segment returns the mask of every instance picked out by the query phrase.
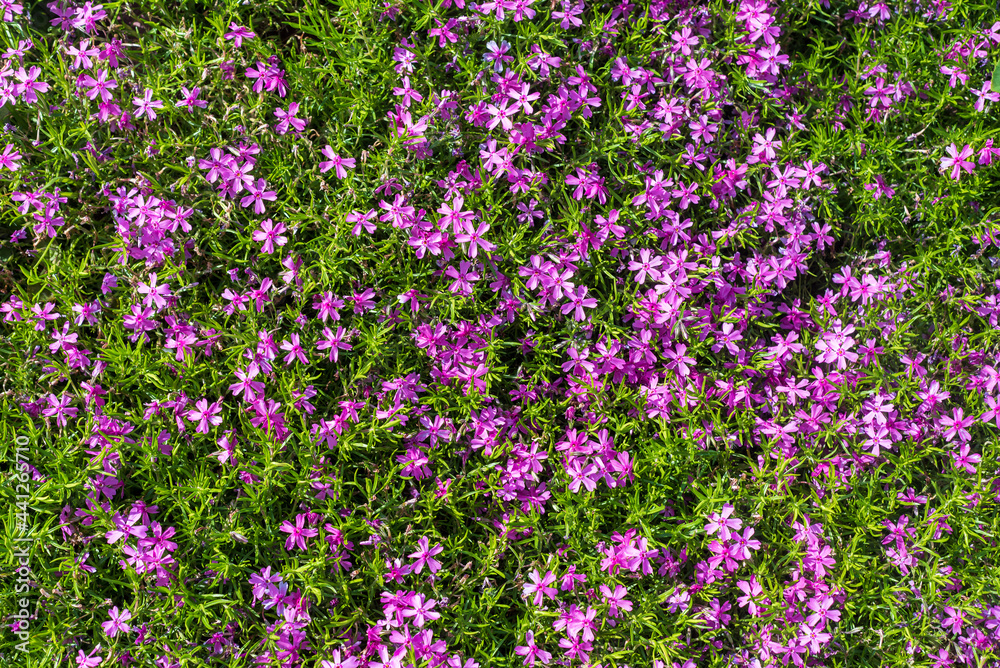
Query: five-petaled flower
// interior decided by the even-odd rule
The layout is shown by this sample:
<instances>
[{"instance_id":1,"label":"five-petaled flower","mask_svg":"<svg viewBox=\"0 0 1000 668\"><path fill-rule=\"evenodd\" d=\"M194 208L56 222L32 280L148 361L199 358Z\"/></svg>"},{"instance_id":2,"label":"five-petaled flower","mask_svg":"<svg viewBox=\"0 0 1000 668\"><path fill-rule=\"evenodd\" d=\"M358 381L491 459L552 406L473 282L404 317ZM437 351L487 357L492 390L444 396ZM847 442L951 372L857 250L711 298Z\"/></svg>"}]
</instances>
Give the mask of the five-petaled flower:
<instances>
[{"instance_id":1,"label":"five-petaled flower","mask_svg":"<svg viewBox=\"0 0 1000 668\"><path fill-rule=\"evenodd\" d=\"M525 657L522 665L533 666L538 660L543 664L548 664L552 658L552 654L542 649L535 643L533 631L527 631L525 639L526 645L522 646L516 646L514 650L516 654Z\"/></svg>"},{"instance_id":2,"label":"five-petaled flower","mask_svg":"<svg viewBox=\"0 0 1000 668\"><path fill-rule=\"evenodd\" d=\"M224 38L227 40L232 40L236 48L240 48L245 40L253 39L256 35L247 27L240 26L234 22L231 22L229 26L230 31L224 34Z\"/></svg>"},{"instance_id":3,"label":"five-petaled flower","mask_svg":"<svg viewBox=\"0 0 1000 668\"><path fill-rule=\"evenodd\" d=\"M154 109L159 109L163 107L163 102L159 100L152 100L153 92L151 89L145 89L143 97L137 97L133 98L133 103L137 108L135 114L135 118L141 118L144 114L150 120L154 120L158 117Z\"/></svg>"},{"instance_id":4,"label":"five-petaled flower","mask_svg":"<svg viewBox=\"0 0 1000 668\"><path fill-rule=\"evenodd\" d=\"M556 588L549 586L556 581L556 576L551 570L547 571L543 578L537 569L533 569L529 575L530 582L523 585L523 596L533 595L532 602L534 606L540 606L544 596L554 600L557 592Z\"/></svg>"},{"instance_id":5,"label":"five-petaled flower","mask_svg":"<svg viewBox=\"0 0 1000 668\"><path fill-rule=\"evenodd\" d=\"M22 158L20 151L16 150L13 144L7 144L2 154L0 154L0 166L1 166L11 171L17 171L20 166L19 162Z\"/></svg>"},{"instance_id":6,"label":"five-petaled flower","mask_svg":"<svg viewBox=\"0 0 1000 668\"><path fill-rule=\"evenodd\" d=\"M306 538L318 536L318 529L305 527L306 514L301 513L296 516L294 525L288 521L284 521L280 527L281 531L289 534L285 544L285 549L290 550L296 546L302 550L307 549Z\"/></svg>"},{"instance_id":7,"label":"five-petaled flower","mask_svg":"<svg viewBox=\"0 0 1000 668\"><path fill-rule=\"evenodd\" d=\"M411 558L416 560L413 566L413 572L420 573L426 563L429 570L432 574L438 572L442 567L440 562L433 558L444 551L444 547L437 543L433 548L429 547L429 541L427 537L423 537L418 540L418 550L408 555Z\"/></svg>"},{"instance_id":8,"label":"five-petaled flower","mask_svg":"<svg viewBox=\"0 0 1000 668\"><path fill-rule=\"evenodd\" d=\"M253 205L255 214L263 214L265 211L264 201L275 201L277 198L277 192L267 190L267 184L265 179L259 178L256 183L247 186L249 194L241 199L241 205L245 208Z\"/></svg>"},{"instance_id":9,"label":"five-petaled flower","mask_svg":"<svg viewBox=\"0 0 1000 668\"><path fill-rule=\"evenodd\" d=\"M281 234L286 231L286 226L282 222L275 223L269 218L261 222L261 229L255 230L252 234L252 239L257 242L264 242L261 251L266 254L270 254L274 252L276 246L280 247L285 245L289 239Z\"/></svg>"},{"instance_id":10,"label":"five-petaled flower","mask_svg":"<svg viewBox=\"0 0 1000 668\"><path fill-rule=\"evenodd\" d=\"M326 145L320 152L330 160L321 162L319 165L321 173L325 173L334 168L337 178L342 179L346 178L347 174L346 169L354 169L357 161L353 158L344 158L335 153L330 145Z\"/></svg>"},{"instance_id":11,"label":"five-petaled flower","mask_svg":"<svg viewBox=\"0 0 1000 668\"><path fill-rule=\"evenodd\" d=\"M948 156L941 158L941 167L942 171L950 169L949 176L955 180L959 180L962 170L970 174L975 169L975 162L966 159L973 155L973 149L966 143L959 152L955 143L951 143L946 149Z\"/></svg>"},{"instance_id":12,"label":"five-petaled flower","mask_svg":"<svg viewBox=\"0 0 1000 668\"><path fill-rule=\"evenodd\" d=\"M196 401L195 408L188 410L185 417L189 420L198 422L194 432L204 434L209 433L209 425L216 426L222 423L221 410L221 405L219 401L215 401L210 405L206 399L202 398Z\"/></svg>"},{"instance_id":13,"label":"five-petaled flower","mask_svg":"<svg viewBox=\"0 0 1000 668\"><path fill-rule=\"evenodd\" d=\"M110 638L114 638L118 633L126 633L130 632L131 628L127 622L131 619L131 613L127 609L119 611L118 606L114 606L109 612L110 620L102 623L101 626L104 631Z\"/></svg>"}]
</instances>

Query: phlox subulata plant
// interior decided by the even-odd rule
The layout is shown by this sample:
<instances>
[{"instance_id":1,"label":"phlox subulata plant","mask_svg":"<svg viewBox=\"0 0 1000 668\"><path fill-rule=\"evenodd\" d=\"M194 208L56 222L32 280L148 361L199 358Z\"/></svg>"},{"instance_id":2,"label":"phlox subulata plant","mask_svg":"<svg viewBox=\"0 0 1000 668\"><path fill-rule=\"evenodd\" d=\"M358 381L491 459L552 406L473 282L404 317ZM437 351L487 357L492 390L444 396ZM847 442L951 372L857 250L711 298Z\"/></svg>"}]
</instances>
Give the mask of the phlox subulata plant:
<instances>
[{"instance_id":1,"label":"phlox subulata plant","mask_svg":"<svg viewBox=\"0 0 1000 668\"><path fill-rule=\"evenodd\" d=\"M591 667L997 665L1000 645L1000 477L996 439L1000 423L997 88L1000 29L992 5L944 0L891 3L755 0L342 2L271 0L243 4L54 2L36 5L4 1L0 42L0 315L6 519L5 567L19 568L16 538L31 535L30 578L2 590L3 662L94 667L104 665L410 668L562 665ZM32 443L28 458L8 444L22 436Z\"/></svg>"}]
</instances>

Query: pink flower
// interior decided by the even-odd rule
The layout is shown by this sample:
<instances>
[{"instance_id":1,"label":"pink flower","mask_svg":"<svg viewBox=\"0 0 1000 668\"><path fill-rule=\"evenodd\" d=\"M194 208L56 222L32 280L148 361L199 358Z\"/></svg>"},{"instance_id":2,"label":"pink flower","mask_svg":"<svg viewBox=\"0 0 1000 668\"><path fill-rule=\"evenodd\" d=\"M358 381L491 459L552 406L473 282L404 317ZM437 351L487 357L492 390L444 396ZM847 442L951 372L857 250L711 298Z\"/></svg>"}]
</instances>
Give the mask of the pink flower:
<instances>
[{"instance_id":1,"label":"pink flower","mask_svg":"<svg viewBox=\"0 0 1000 668\"><path fill-rule=\"evenodd\" d=\"M113 79L108 80L108 72L103 69L98 71L96 79L88 75L84 75L80 80L83 85L89 88L86 94L89 99L94 100L99 94L102 102L107 102L111 100L113 96L110 90L118 86L117 81Z\"/></svg>"},{"instance_id":2,"label":"pink flower","mask_svg":"<svg viewBox=\"0 0 1000 668\"><path fill-rule=\"evenodd\" d=\"M163 102L158 100L152 100L153 92L151 89L145 89L143 97L137 97L133 99L133 104L138 108L134 115L137 119L145 115L151 120L155 120L157 116L154 110L159 109L163 107Z\"/></svg>"},{"instance_id":3,"label":"pink flower","mask_svg":"<svg viewBox=\"0 0 1000 668\"><path fill-rule=\"evenodd\" d=\"M976 474L976 469L975 465L981 461L981 455L977 454L970 454L970 446L966 443L962 443L959 454L951 453L954 463L955 468L964 468L968 474Z\"/></svg>"},{"instance_id":4,"label":"pink flower","mask_svg":"<svg viewBox=\"0 0 1000 668\"><path fill-rule=\"evenodd\" d=\"M325 173L331 169L335 169L336 178L343 179L348 175L345 169L355 169L356 161L354 158L343 158L334 153L331 145L326 145L321 153L330 160L321 162L319 166L321 173Z\"/></svg>"},{"instance_id":5,"label":"pink flower","mask_svg":"<svg viewBox=\"0 0 1000 668\"><path fill-rule=\"evenodd\" d=\"M494 250L496 246L485 239L485 234L490 230L490 226L487 222L482 222L476 227L472 221L465 221L464 232L459 234L454 237L457 243L469 243L468 252L469 256L473 258L477 257L479 248L487 252Z\"/></svg>"},{"instance_id":6,"label":"pink flower","mask_svg":"<svg viewBox=\"0 0 1000 668\"><path fill-rule=\"evenodd\" d=\"M314 528L307 528L304 526L307 514L301 513L296 516L296 521L293 526L287 519L281 526L280 531L290 534L285 544L285 549L290 550L295 546L302 550L307 549L306 542L306 538L310 537L314 537L318 535L318 530Z\"/></svg>"},{"instance_id":7,"label":"pink flower","mask_svg":"<svg viewBox=\"0 0 1000 668\"><path fill-rule=\"evenodd\" d=\"M131 619L131 613L126 609L122 611L116 606L109 611L110 621L104 622L101 625L105 633L112 639L120 632L128 633L132 629L126 622Z\"/></svg>"},{"instance_id":8,"label":"pink flower","mask_svg":"<svg viewBox=\"0 0 1000 668\"><path fill-rule=\"evenodd\" d=\"M332 658L329 660L321 660L321 668L355 668L360 665L359 661L356 657L352 656L341 658L341 649L337 649L332 652Z\"/></svg>"},{"instance_id":9,"label":"pink flower","mask_svg":"<svg viewBox=\"0 0 1000 668\"><path fill-rule=\"evenodd\" d=\"M663 263L663 258L659 256L653 255L652 251L648 249L641 249L639 252L639 261L632 260L628 263L628 271L638 272L635 278L636 283L643 284L648 276L654 281L658 281L661 276L661 272L659 268Z\"/></svg>"},{"instance_id":10,"label":"pink flower","mask_svg":"<svg viewBox=\"0 0 1000 668\"><path fill-rule=\"evenodd\" d=\"M295 116L300 107L300 103L290 102L287 112L279 107L274 109L274 116L280 120L275 127L276 132L280 135L286 134L290 127L300 134L305 128L306 124L306 120L300 119Z\"/></svg>"},{"instance_id":11,"label":"pink flower","mask_svg":"<svg viewBox=\"0 0 1000 668\"><path fill-rule=\"evenodd\" d=\"M78 668L95 668L101 664L104 658L95 654L100 650L100 645L97 645L89 654L85 654L83 650L79 650L76 660L77 662Z\"/></svg>"},{"instance_id":12,"label":"pink flower","mask_svg":"<svg viewBox=\"0 0 1000 668\"><path fill-rule=\"evenodd\" d=\"M436 605L437 601L434 599L427 599L421 594L414 594L410 602L409 607L402 611L403 618L413 617L415 626L419 628L423 627L428 620L432 621L440 618L440 613L434 612L433 609Z\"/></svg>"},{"instance_id":13,"label":"pink flower","mask_svg":"<svg viewBox=\"0 0 1000 668\"><path fill-rule=\"evenodd\" d=\"M141 303L145 306L155 306L158 310L164 308L167 304L167 297L171 297L172 293L169 284L165 284L157 285L157 273L151 273L149 284L139 283L137 290L140 294L145 295Z\"/></svg>"},{"instance_id":14,"label":"pink flower","mask_svg":"<svg viewBox=\"0 0 1000 668\"><path fill-rule=\"evenodd\" d=\"M575 321L584 321L587 317L583 308L593 309L599 304L596 299L587 297L588 288L585 286L580 286L575 290L566 291L566 296L570 301L561 307L561 313L566 315L573 311Z\"/></svg>"},{"instance_id":15,"label":"pink flower","mask_svg":"<svg viewBox=\"0 0 1000 668\"><path fill-rule=\"evenodd\" d=\"M609 610L608 614L612 617L619 617L619 609L627 611L631 611L634 608L632 602L626 599L627 592L626 588L619 584L615 584L615 590L613 593L607 585L601 585L599 589L602 594L609 604Z\"/></svg>"},{"instance_id":16,"label":"pink flower","mask_svg":"<svg viewBox=\"0 0 1000 668\"><path fill-rule=\"evenodd\" d=\"M229 24L230 31L224 34L224 38L227 40L233 40L235 48L240 48L245 40L253 39L256 35L248 28L240 26L233 22Z\"/></svg>"},{"instance_id":17,"label":"pink flower","mask_svg":"<svg viewBox=\"0 0 1000 668\"><path fill-rule=\"evenodd\" d=\"M184 98L176 103L176 107L187 107L189 112L193 112L194 107L204 108L207 107L207 101L199 99L198 98L201 89L195 86L191 91L186 87L182 86L181 91Z\"/></svg>"},{"instance_id":18,"label":"pink flower","mask_svg":"<svg viewBox=\"0 0 1000 668\"><path fill-rule=\"evenodd\" d=\"M197 401L194 408L188 411L185 416L189 421L199 421L195 431L197 433L205 434L209 433L209 424L216 426L222 423L221 410L221 404L217 401L209 405L206 398L202 398Z\"/></svg>"},{"instance_id":19,"label":"pink flower","mask_svg":"<svg viewBox=\"0 0 1000 668\"><path fill-rule=\"evenodd\" d=\"M705 529L709 536L718 532L721 539L725 541L730 539L731 533L731 529L737 531L742 528L742 520L730 517L736 508L728 504L723 504L721 516L718 512L709 514L709 523L705 525Z\"/></svg>"},{"instance_id":20,"label":"pink flower","mask_svg":"<svg viewBox=\"0 0 1000 668\"><path fill-rule=\"evenodd\" d=\"M0 166L1 166L11 171L17 171L20 167L19 162L22 158L22 156L15 148L13 144L7 144L2 154L0 154Z\"/></svg>"},{"instance_id":21,"label":"pink flower","mask_svg":"<svg viewBox=\"0 0 1000 668\"><path fill-rule=\"evenodd\" d=\"M264 242L261 251L269 255L275 251L275 244L279 247L284 246L289 239L281 234L286 231L286 226L280 222L276 224L270 219L265 219L261 224L261 229L257 230L252 233L252 239L257 242Z\"/></svg>"},{"instance_id":22,"label":"pink flower","mask_svg":"<svg viewBox=\"0 0 1000 668\"><path fill-rule=\"evenodd\" d=\"M751 576L750 581L738 581L737 586L744 595L737 598L738 606L747 608L750 615L756 617L761 608L761 606L758 598L763 594L763 590L755 576Z\"/></svg>"},{"instance_id":23,"label":"pink flower","mask_svg":"<svg viewBox=\"0 0 1000 668\"><path fill-rule=\"evenodd\" d=\"M954 408L952 417L944 416L940 419L940 424L947 428L944 433L945 441L950 442L957 436L962 443L968 443L971 439L971 435L967 428L974 424L976 420L974 416L964 417L964 412L962 408Z\"/></svg>"},{"instance_id":24,"label":"pink flower","mask_svg":"<svg viewBox=\"0 0 1000 668\"><path fill-rule=\"evenodd\" d=\"M264 200L271 201L276 201L276 192L266 190L266 180L260 177L255 185L250 184L247 188L250 194L241 199L241 205L245 208L253 204L255 214L263 214L265 211Z\"/></svg>"},{"instance_id":25,"label":"pink flower","mask_svg":"<svg viewBox=\"0 0 1000 668\"><path fill-rule=\"evenodd\" d=\"M551 661L552 657L551 653L543 650L534 642L534 633L527 630L525 639L526 645L522 646L516 646L514 650L516 654L524 657L523 665L530 666L534 666L536 660L541 661L542 664L547 664Z\"/></svg>"},{"instance_id":26,"label":"pink flower","mask_svg":"<svg viewBox=\"0 0 1000 668\"><path fill-rule=\"evenodd\" d=\"M425 563L432 574L438 572L441 568L441 563L433 558L435 556L444 551L443 545L437 544L432 548L429 547L429 541L427 537L421 537L418 542L418 550L408 556L416 561L413 565L413 572L420 574Z\"/></svg>"},{"instance_id":27,"label":"pink flower","mask_svg":"<svg viewBox=\"0 0 1000 668\"><path fill-rule=\"evenodd\" d=\"M941 159L941 169L944 170L950 168L950 179L959 180L962 170L971 173L975 167L975 163L965 159L973 155L973 150L968 144L964 145L960 153L953 142L946 150L950 157L945 157Z\"/></svg>"},{"instance_id":28,"label":"pink flower","mask_svg":"<svg viewBox=\"0 0 1000 668\"><path fill-rule=\"evenodd\" d=\"M540 576L538 569L533 569L529 576L531 582L523 584L523 595L527 596L533 594L532 604L536 606L540 606L545 595L554 600L557 589L548 586L555 582L556 577L552 571L547 571L544 577Z\"/></svg>"},{"instance_id":29,"label":"pink flower","mask_svg":"<svg viewBox=\"0 0 1000 668\"><path fill-rule=\"evenodd\" d=\"M36 81L41 72L40 68L36 66L32 66L26 71L24 67L20 67L16 73L15 78L22 83L14 85L18 95L23 94L25 103L32 104L38 101L37 92L47 92L49 89L48 83Z\"/></svg>"},{"instance_id":30,"label":"pink flower","mask_svg":"<svg viewBox=\"0 0 1000 668\"><path fill-rule=\"evenodd\" d=\"M832 638L831 634L826 633L807 624L803 624L800 628L800 634L799 639L802 644L808 645L809 649L812 654L818 653L821 646L827 643Z\"/></svg>"}]
</instances>

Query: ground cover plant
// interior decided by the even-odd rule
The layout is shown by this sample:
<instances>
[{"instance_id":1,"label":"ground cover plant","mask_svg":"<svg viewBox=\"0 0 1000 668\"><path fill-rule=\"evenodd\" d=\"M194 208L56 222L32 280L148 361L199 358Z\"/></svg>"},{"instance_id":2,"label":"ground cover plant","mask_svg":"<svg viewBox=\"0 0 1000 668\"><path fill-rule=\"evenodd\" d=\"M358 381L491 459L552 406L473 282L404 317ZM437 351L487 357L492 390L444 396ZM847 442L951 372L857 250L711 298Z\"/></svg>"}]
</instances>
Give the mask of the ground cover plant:
<instances>
[{"instance_id":1,"label":"ground cover plant","mask_svg":"<svg viewBox=\"0 0 1000 668\"><path fill-rule=\"evenodd\" d=\"M938 0L920 2L468 0L31 3L0 0L0 375L3 532L0 560L0 665L75 666L404 668L800 666L1000 666L1000 450L998 90L990 79L1000 57L1000 15L995 4Z\"/></svg>"}]
</instances>

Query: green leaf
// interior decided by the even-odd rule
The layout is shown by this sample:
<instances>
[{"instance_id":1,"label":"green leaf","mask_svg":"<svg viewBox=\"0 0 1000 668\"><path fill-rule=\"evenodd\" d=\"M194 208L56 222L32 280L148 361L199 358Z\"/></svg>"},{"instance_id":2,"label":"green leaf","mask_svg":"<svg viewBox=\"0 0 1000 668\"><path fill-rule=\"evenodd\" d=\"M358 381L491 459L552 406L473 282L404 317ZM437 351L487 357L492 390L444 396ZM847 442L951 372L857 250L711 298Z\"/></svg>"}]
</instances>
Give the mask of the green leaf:
<instances>
[{"instance_id":1,"label":"green leaf","mask_svg":"<svg viewBox=\"0 0 1000 668\"><path fill-rule=\"evenodd\" d=\"M991 92L1000 92L1000 63L999 61L993 72L991 83Z\"/></svg>"}]
</instances>

